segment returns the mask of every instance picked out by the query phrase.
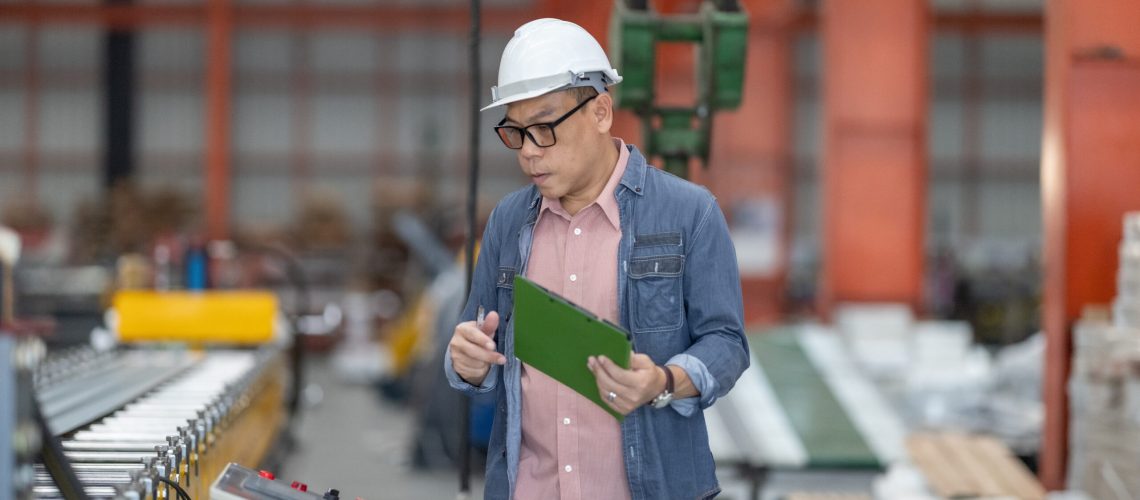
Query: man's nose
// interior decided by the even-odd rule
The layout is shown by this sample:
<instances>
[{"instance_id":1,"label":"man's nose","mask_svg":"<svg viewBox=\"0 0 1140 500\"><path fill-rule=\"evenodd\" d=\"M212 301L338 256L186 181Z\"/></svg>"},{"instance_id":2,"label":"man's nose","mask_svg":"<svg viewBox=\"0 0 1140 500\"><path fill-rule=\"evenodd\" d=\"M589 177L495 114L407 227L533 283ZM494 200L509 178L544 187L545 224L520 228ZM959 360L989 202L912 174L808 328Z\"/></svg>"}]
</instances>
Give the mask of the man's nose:
<instances>
[{"instance_id":1,"label":"man's nose","mask_svg":"<svg viewBox=\"0 0 1140 500\"><path fill-rule=\"evenodd\" d=\"M545 148L539 147L533 140L528 137L524 137L523 146L519 151L522 156L529 159L541 157L544 153Z\"/></svg>"}]
</instances>

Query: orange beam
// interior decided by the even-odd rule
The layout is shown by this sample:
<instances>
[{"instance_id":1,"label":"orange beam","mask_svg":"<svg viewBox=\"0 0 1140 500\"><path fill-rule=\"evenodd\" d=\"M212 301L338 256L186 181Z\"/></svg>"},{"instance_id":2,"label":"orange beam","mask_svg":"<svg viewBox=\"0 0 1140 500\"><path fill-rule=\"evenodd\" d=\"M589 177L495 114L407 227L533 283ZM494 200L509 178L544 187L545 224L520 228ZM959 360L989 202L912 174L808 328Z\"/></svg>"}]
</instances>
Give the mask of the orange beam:
<instances>
[{"instance_id":1,"label":"orange beam","mask_svg":"<svg viewBox=\"0 0 1140 500\"><path fill-rule=\"evenodd\" d=\"M159 5L68 3L47 3L32 1L7 4L0 12L0 20L15 22L27 25L36 25L50 23L77 24L100 24L114 28L124 28L139 27L149 24L200 24L205 18L205 5Z\"/></svg>"},{"instance_id":2,"label":"orange beam","mask_svg":"<svg viewBox=\"0 0 1140 500\"><path fill-rule=\"evenodd\" d=\"M1046 8L1046 73L1041 178L1044 225L1044 326L1046 337L1044 400L1046 411L1040 460L1040 479L1050 491L1065 487L1069 424L1067 388L1070 371L1072 326L1086 305L1110 303L1114 297L1122 214L1140 208L1136 188L1140 183L1140 91L1140 5L1133 0L1050 0Z\"/></svg>"},{"instance_id":3,"label":"orange beam","mask_svg":"<svg viewBox=\"0 0 1140 500\"><path fill-rule=\"evenodd\" d=\"M467 8L430 6L288 4L284 5L234 5L235 21L239 26L312 28L330 26L352 28L408 30L413 29L434 29L446 31L464 31L469 24ZM200 4L177 4L111 5L84 3L45 3L26 0L7 4L0 12L0 20L18 22L22 24L67 23L102 24L119 28L139 27L152 24L201 24L205 20L207 6ZM484 27L489 31L509 32L526 21L545 15L555 15L577 22L592 33L605 35L611 1L589 0L559 3L546 0L529 9L484 7ZM1042 33L1043 17L1037 14L976 13L939 13L932 16L934 30L941 31L1029 33ZM818 13L799 10L789 22L755 19L749 30L756 33L772 30L801 32L817 30L819 22ZM696 2L675 2L680 9L696 10ZM587 10L583 5L595 7Z\"/></svg>"},{"instance_id":4,"label":"orange beam","mask_svg":"<svg viewBox=\"0 0 1140 500\"><path fill-rule=\"evenodd\" d=\"M232 38L234 14L230 0L208 0L207 7L206 95L205 166L205 205L207 237L211 239L224 239L229 235L231 126L232 74Z\"/></svg>"},{"instance_id":5,"label":"orange beam","mask_svg":"<svg viewBox=\"0 0 1140 500\"><path fill-rule=\"evenodd\" d=\"M1007 14L972 12L964 13L940 13L933 16L934 30L941 32L958 31L970 34L981 32L990 32L1040 34L1043 30L1043 19L1041 15L1036 13L1018 14Z\"/></svg>"},{"instance_id":6,"label":"orange beam","mask_svg":"<svg viewBox=\"0 0 1140 500\"><path fill-rule=\"evenodd\" d=\"M461 32L468 28L468 8L458 7L371 5L334 5L288 4L284 5L235 5L230 7L234 23L243 27L276 27L291 28L336 27L370 29L383 29L404 31L420 29ZM127 28L158 24L200 24L206 21L211 8L209 3L201 4L168 5L154 4L114 5L80 3L47 3L26 1L7 5L0 12L0 21L15 21L24 24L66 23L101 24L112 27ZM534 10L506 8L491 8L484 11L485 29L492 31L511 31L536 15Z\"/></svg>"},{"instance_id":7,"label":"orange beam","mask_svg":"<svg viewBox=\"0 0 1140 500\"><path fill-rule=\"evenodd\" d=\"M823 265L820 290L820 308L826 316L838 302L900 302L919 308L922 296L925 207L929 16L927 3L910 0L868 0L857 2L830 0L823 3L821 23L825 63L824 98L823 204Z\"/></svg>"}]
</instances>

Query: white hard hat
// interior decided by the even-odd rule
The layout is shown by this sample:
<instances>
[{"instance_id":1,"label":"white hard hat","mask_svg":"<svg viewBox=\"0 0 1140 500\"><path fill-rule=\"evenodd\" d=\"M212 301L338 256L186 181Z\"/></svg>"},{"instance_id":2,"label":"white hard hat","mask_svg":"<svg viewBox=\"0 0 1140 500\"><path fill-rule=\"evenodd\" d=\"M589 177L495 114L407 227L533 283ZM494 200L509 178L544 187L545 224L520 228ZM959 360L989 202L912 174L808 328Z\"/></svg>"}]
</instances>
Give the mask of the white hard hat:
<instances>
[{"instance_id":1,"label":"white hard hat","mask_svg":"<svg viewBox=\"0 0 1140 500\"><path fill-rule=\"evenodd\" d=\"M492 87L492 102L485 110L549 93L574 87L591 86L603 93L606 86L620 83L622 78L610 63L602 47L586 30L574 23L551 18L544 18L528 22L518 28L504 49L499 68L498 85Z\"/></svg>"}]
</instances>

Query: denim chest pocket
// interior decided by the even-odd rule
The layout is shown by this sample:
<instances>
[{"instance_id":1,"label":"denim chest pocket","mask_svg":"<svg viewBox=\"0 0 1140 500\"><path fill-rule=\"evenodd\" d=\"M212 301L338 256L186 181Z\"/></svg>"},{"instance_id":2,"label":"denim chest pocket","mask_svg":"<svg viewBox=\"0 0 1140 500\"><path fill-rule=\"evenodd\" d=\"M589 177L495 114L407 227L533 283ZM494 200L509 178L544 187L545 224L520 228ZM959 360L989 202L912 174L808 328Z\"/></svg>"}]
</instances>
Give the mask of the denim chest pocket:
<instances>
[{"instance_id":1,"label":"denim chest pocket","mask_svg":"<svg viewBox=\"0 0 1140 500\"><path fill-rule=\"evenodd\" d=\"M684 255L664 254L658 255L632 258L629 263L630 294L631 304L630 318L632 328L635 333L646 333L668 331L680 327L683 319L682 286L682 279L684 267Z\"/></svg>"}]
</instances>

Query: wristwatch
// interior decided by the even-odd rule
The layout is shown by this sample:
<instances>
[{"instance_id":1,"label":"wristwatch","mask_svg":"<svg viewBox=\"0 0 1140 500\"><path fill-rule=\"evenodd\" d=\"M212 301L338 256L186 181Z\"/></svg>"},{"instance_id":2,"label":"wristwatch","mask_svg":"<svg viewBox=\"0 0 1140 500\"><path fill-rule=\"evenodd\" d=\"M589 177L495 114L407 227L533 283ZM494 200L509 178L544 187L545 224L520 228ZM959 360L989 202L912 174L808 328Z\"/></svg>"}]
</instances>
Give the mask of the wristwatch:
<instances>
[{"instance_id":1,"label":"wristwatch","mask_svg":"<svg viewBox=\"0 0 1140 500\"><path fill-rule=\"evenodd\" d=\"M672 402L674 389L674 379L671 370L664 366L658 366L665 372L666 378L666 385L664 391L654 398L650 403L654 408L659 409L666 407Z\"/></svg>"}]
</instances>

